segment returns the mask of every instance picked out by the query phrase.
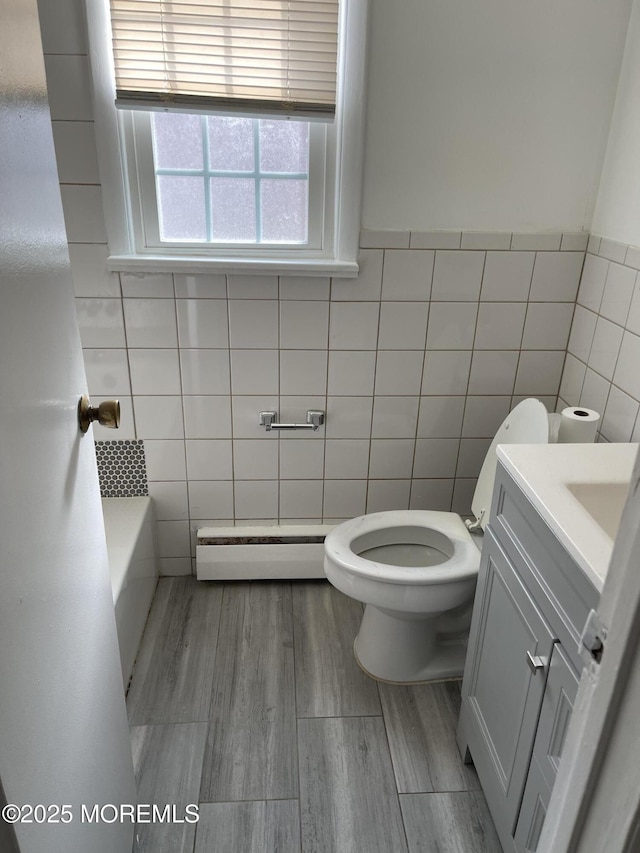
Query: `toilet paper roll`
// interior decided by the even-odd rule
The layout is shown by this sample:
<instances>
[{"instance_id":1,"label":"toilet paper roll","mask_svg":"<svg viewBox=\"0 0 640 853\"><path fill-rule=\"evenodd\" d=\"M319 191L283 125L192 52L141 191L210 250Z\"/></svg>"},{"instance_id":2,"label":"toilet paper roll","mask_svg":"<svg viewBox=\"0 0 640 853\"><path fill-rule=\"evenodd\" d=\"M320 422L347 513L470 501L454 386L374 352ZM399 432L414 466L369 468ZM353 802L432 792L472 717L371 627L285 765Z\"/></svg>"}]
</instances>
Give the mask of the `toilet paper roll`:
<instances>
[{"instance_id":1,"label":"toilet paper roll","mask_svg":"<svg viewBox=\"0 0 640 853\"><path fill-rule=\"evenodd\" d=\"M600 418L599 412L582 407L567 407L561 413L561 418L558 433L558 443L591 443L595 441L597 428Z\"/></svg>"}]
</instances>

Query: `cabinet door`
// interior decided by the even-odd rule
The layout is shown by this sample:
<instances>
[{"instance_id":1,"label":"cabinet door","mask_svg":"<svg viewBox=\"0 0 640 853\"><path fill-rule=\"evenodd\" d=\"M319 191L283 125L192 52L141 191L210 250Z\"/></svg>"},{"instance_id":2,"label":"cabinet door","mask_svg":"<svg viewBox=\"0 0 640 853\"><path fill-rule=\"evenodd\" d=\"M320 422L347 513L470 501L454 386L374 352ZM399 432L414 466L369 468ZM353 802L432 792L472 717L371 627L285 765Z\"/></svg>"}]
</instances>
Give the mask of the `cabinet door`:
<instances>
[{"instance_id":1,"label":"cabinet door","mask_svg":"<svg viewBox=\"0 0 640 853\"><path fill-rule=\"evenodd\" d=\"M504 847L507 841L513 846L513 834L530 760L554 637L541 613L490 530L485 539L482 564L470 638L470 648L465 669L459 739L460 746L469 748ZM542 667L532 670L528 654Z\"/></svg>"},{"instance_id":2,"label":"cabinet door","mask_svg":"<svg viewBox=\"0 0 640 853\"><path fill-rule=\"evenodd\" d=\"M555 779L578 687L579 677L568 660L560 644L556 643L553 648L536 735L532 759L515 836L517 850L535 853Z\"/></svg>"}]
</instances>

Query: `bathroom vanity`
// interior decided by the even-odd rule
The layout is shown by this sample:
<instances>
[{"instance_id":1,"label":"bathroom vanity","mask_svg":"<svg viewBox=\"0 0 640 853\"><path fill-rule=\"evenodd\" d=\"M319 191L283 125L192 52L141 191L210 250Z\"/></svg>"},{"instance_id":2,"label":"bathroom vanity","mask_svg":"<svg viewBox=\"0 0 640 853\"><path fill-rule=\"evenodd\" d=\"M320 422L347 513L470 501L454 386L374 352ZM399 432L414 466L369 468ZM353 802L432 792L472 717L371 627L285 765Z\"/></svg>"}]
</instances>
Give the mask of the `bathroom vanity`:
<instances>
[{"instance_id":1,"label":"bathroom vanity","mask_svg":"<svg viewBox=\"0 0 640 853\"><path fill-rule=\"evenodd\" d=\"M591 610L597 608L638 445L501 445L489 525L486 529L462 689L462 702L457 742L464 759L474 761L504 851L536 851L556 776L582 668L590 653L581 645L581 636Z\"/></svg>"}]
</instances>

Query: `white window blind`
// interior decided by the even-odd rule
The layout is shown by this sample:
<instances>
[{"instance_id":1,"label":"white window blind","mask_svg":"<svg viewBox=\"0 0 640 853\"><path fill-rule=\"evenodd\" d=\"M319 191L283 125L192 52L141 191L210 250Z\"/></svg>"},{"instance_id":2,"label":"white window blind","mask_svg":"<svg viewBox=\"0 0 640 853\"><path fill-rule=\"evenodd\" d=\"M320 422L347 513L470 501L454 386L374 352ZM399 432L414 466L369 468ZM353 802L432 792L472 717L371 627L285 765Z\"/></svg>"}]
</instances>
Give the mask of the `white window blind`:
<instances>
[{"instance_id":1,"label":"white window blind","mask_svg":"<svg viewBox=\"0 0 640 853\"><path fill-rule=\"evenodd\" d=\"M291 115L330 119L335 113L338 16L338 0L110 0L116 85L116 106L128 108L185 109L191 112L206 111Z\"/></svg>"}]
</instances>

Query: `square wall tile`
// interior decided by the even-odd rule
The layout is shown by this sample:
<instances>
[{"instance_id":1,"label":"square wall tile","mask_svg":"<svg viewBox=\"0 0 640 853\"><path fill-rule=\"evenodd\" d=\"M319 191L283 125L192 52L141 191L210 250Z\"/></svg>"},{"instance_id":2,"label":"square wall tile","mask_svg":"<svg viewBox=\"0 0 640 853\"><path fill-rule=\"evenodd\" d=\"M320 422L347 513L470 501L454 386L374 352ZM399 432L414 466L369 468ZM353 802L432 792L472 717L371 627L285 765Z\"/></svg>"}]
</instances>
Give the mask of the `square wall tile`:
<instances>
[{"instance_id":1,"label":"square wall tile","mask_svg":"<svg viewBox=\"0 0 640 853\"><path fill-rule=\"evenodd\" d=\"M522 346L523 349L557 350L566 349L574 311L574 303L528 303Z\"/></svg>"},{"instance_id":2,"label":"square wall tile","mask_svg":"<svg viewBox=\"0 0 640 853\"><path fill-rule=\"evenodd\" d=\"M179 299L226 299L227 295L226 276L222 274L201 275L183 274L174 274L175 296Z\"/></svg>"},{"instance_id":3,"label":"square wall tile","mask_svg":"<svg viewBox=\"0 0 640 853\"><path fill-rule=\"evenodd\" d=\"M233 438L259 439L273 441L278 441L278 434L273 431L267 432L264 426L259 426L259 412L264 411L278 411L278 417L282 419L282 414L279 410L279 399L277 395L258 395L254 396L235 396L233 402Z\"/></svg>"},{"instance_id":4,"label":"square wall tile","mask_svg":"<svg viewBox=\"0 0 640 853\"><path fill-rule=\"evenodd\" d=\"M326 349L328 345L329 302L301 301L280 301L280 349Z\"/></svg>"},{"instance_id":5,"label":"square wall tile","mask_svg":"<svg viewBox=\"0 0 640 853\"><path fill-rule=\"evenodd\" d=\"M372 351L357 352L353 351L333 351L329 353L328 376L328 393L337 396L372 396L374 387L374 378L376 370L376 353Z\"/></svg>"},{"instance_id":6,"label":"square wall tile","mask_svg":"<svg viewBox=\"0 0 640 853\"><path fill-rule=\"evenodd\" d=\"M417 434L419 438L456 438L460 436L465 405L465 398L461 396L423 396L420 400L418 427Z\"/></svg>"},{"instance_id":7,"label":"square wall tile","mask_svg":"<svg viewBox=\"0 0 640 853\"><path fill-rule=\"evenodd\" d=\"M233 440L233 471L235 480L274 480L278 479L279 451L278 442L270 442L257 439ZM267 513L268 518L272 515Z\"/></svg>"},{"instance_id":8,"label":"square wall tile","mask_svg":"<svg viewBox=\"0 0 640 853\"><path fill-rule=\"evenodd\" d=\"M107 245L97 244L70 244L68 246L75 297L121 297L119 274L108 271L106 265L109 252Z\"/></svg>"},{"instance_id":9,"label":"square wall tile","mask_svg":"<svg viewBox=\"0 0 640 853\"><path fill-rule=\"evenodd\" d=\"M134 408L137 437L144 439L175 439L184 438L184 427L182 401L181 396L143 396L137 395L134 399Z\"/></svg>"},{"instance_id":10,"label":"square wall tile","mask_svg":"<svg viewBox=\"0 0 640 853\"><path fill-rule=\"evenodd\" d=\"M45 54L84 54L88 52L85 21L82 4L78 3L73 0L59 0L55 4L49 3L40 3L38 8L43 50Z\"/></svg>"},{"instance_id":11,"label":"square wall tile","mask_svg":"<svg viewBox=\"0 0 640 853\"><path fill-rule=\"evenodd\" d=\"M584 260L584 252L539 252L536 257L529 299L530 301L553 302L573 302L576 298Z\"/></svg>"},{"instance_id":12,"label":"square wall tile","mask_svg":"<svg viewBox=\"0 0 640 853\"><path fill-rule=\"evenodd\" d=\"M454 483L454 479L414 479L411 484L410 509L419 510L450 511Z\"/></svg>"},{"instance_id":13,"label":"square wall tile","mask_svg":"<svg viewBox=\"0 0 640 853\"><path fill-rule=\"evenodd\" d=\"M367 513L409 509L411 480L392 480L369 480L367 496Z\"/></svg>"},{"instance_id":14,"label":"square wall tile","mask_svg":"<svg viewBox=\"0 0 640 853\"><path fill-rule=\"evenodd\" d=\"M60 188L68 242L79 243L105 243L107 238L102 199L101 187L92 185L62 184Z\"/></svg>"},{"instance_id":15,"label":"square wall tile","mask_svg":"<svg viewBox=\"0 0 640 853\"><path fill-rule=\"evenodd\" d=\"M630 442L638 414L640 404L615 386L612 386L608 398L604 415L600 425L600 431L605 438L612 442Z\"/></svg>"},{"instance_id":16,"label":"square wall tile","mask_svg":"<svg viewBox=\"0 0 640 853\"><path fill-rule=\"evenodd\" d=\"M424 356L424 351L385 351L379 350L377 354L375 377L375 394L380 395L416 395L420 393Z\"/></svg>"},{"instance_id":17,"label":"square wall tile","mask_svg":"<svg viewBox=\"0 0 640 853\"><path fill-rule=\"evenodd\" d=\"M611 381L613 377L620 350L623 334L623 328L601 317L598 317L588 362L588 366ZM636 369L640 363L637 362Z\"/></svg>"},{"instance_id":18,"label":"square wall tile","mask_svg":"<svg viewBox=\"0 0 640 853\"><path fill-rule=\"evenodd\" d=\"M279 390L279 359L277 350L239 350L235 349L230 351L231 367L231 387L234 395L278 394Z\"/></svg>"},{"instance_id":19,"label":"square wall tile","mask_svg":"<svg viewBox=\"0 0 640 853\"><path fill-rule=\"evenodd\" d=\"M120 273L122 292L124 297L153 298L165 298L169 299L174 297L173 278L171 274L157 273Z\"/></svg>"},{"instance_id":20,"label":"square wall tile","mask_svg":"<svg viewBox=\"0 0 640 853\"><path fill-rule=\"evenodd\" d=\"M120 349L126 347L126 343L121 303L120 299L75 298L75 304L81 339L84 348L116 348Z\"/></svg>"},{"instance_id":21,"label":"square wall tile","mask_svg":"<svg viewBox=\"0 0 640 853\"><path fill-rule=\"evenodd\" d=\"M535 258L535 252L493 252L487 252L480 299L484 301L513 302L523 302L527 301L531 283Z\"/></svg>"},{"instance_id":22,"label":"square wall tile","mask_svg":"<svg viewBox=\"0 0 640 853\"><path fill-rule=\"evenodd\" d=\"M280 392L284 395L302 395L306 394L319 395L325 395L327 387L327 351L297 350L282 350L280 354Z\"/></svg>"},{"instance_id":23,"label":"square wall tile","mask_svg":"<svg viewBox=\"0 0 640 853\"><path fill-rule=\"evenodd\" d=\"M405 479L411 477L413 466L415 439L374 439L371 443L371 450L369 472L369 479Z\"/></svg>"},{"instance_id":24,"label":"square wall tile","mask_svg":"<svg viewBox=\"0 0 640 853\"><path fill-rule=\"evenodd\" d=\"M610 382L592 370L587 368L580 398L579 405L586 407L598 412L602 415L605 410L606 404L611 386Z\"/></svg>"},{"instance_id":25,"label":"square wall tile","mask_svg":"<svg viewBox=\"0 0 640 853\"><path fill-rule=\"evenodd\" d=\"M600 308L600 315L620 325L624 325L628 316L637 276L636 271L616 263L610 263Z\"/></svg>"},{"instance_id":26,"label":"square wall tile","mask_svg":"<svg viewBox=\"0 0 640 853\"><path fill-rule=\"evenodd\" d=\"M380 325L378 343L378 350L424 350L429 310L429 304L425 302L382 302L380 309Z\"/></svg>"},{"instance_id":27,"label":"square wall tile","mask_svg":"<svg viewBox=\"0 0 640 853\"><path fill-rule=\"evenodd\" d=\"M476 351L473 355L469 385L469 394L482 395L509 395L513 393L519 353L512 351Z\"/></svg>"},{"instance_id":28,"label":"square wall tile","mask_svg":"<svg viewBox=\"0 0 640 853\"><path fill-rule=\"evenodd\" d=\"M382 299L394 301L417 301L430 300L435 252L426 250L405 250L401 251L387 250L384 257L384 264L382 284Z\"/></svg>"},{"instance_id":29,"label":"square wall tile","mask_svg":"<svg viewBox=\"0 0 640 853\"><path fill-rule=\"evenodd\" d=\"M177 348L177 336L175 303L173 299L133 299L127 298L123 300L124 315L128 346L140 348Z\"/></svg>"},{"instance_id":30,"label":"square wall tile","mask_svg":"<svg viewBox=\"0 0 640 853\"><path fill-rule=\"evenodd\" d=\"M91 86L91 74L88 55L48 55L44 57L50 109L52 120L73 121L93 121L93 110Z\"/></svg>"},{"instance_id":31,"label":"square wall tile","mask_svg":"<svg viewBox=\"0 0 640 853\"><path fill-rule=\"evenodd\" d=\"M189 516L187 482L149 482L149 493L153 500L156 520L187 520Z\"/></svg>"},{"instance_id":32,"label":"square wall tile","mask_svg":"<svg viewBox=\"0 0 640 853\"><path fill-rule=\"evenodd\" d=\"M568 353L565 361L559 393L562 398L567 401L568 405L574 406L578 405L584 381L586 369L586 365Z\"/></svg>"},{"instance_id":33,"label":"square wall tile","mask_svg":"<svg viewBox=\"0 0 640 853\"><path fill-rule=\"evenodd\" d=\"M472 301L479 299L485 260L485 253L481 251L436 251L431 298L435 301Z\"/></svg>"},{"instance_id":34,"label":"square wall tile","mask_svg":"<svg viewBox=\"0 0 640 853\"><path fill-rule=\"evenodd\" d=\"M431 479L452 478L455 474L460 442L459 438L435 438L425 439L419 438L416 442L416 446L413 477L420 479Z\"/></svg>"},{"instance_id":35,"label":"square wall tile","mask_svg":"<svg viewBox=\"0 0 640 853\"><path fill-rule=\"evenodd\" d=\"M353 279L347 279L333 278L331 284L331 300L336 301L372 301L380 299L382 280L382 269L384 252L379 249L361 249L358 256L359 272L357 277Z\"/></svg>"},{"instance_id":36,"label":"square wall tile","mask_svg":"<svg viewBox=\"0 0 640 853\"><path fill-rule=\"evenodd\" d=\"M368 439L327 439L325 450L325 470L324 475L327 480L337 479L358 480L366 480L368 474L370 443ZM336 517L342 517L339 512Z\"/></svg>"},{"instance_id":37,"label":"square wall tile","mask_svg":"<svg viewBox=\"0 0 640 853\"><path fill-rule=\"evenodd\" d=\"M456 471L456 478L478 477L486 455L494 436L483 438L462 438L460 445L460 449Z\"/></svg>"},{"instance_id":38,"label":"square wall tile","mask_svg":"<svg viewBox=\"0 0 640 853\"><path fill-rule=\"evenodd\" d=\"M482 302L479 306L474 346L475 349L507 350L520 348L527 307L526 303Z\"/></svg>"},{"instance_id":39,"label":"square wall tile","mask_svg":"<svg viewBox=\"0 0 640 853\"><path fill-rule=\"evenodd\" d=\"M620 263L624 263L627 249L627 244L621 243L605 237L602 237L600 241L599 252L600 255L612 261Z\"/></svg>"},{"instance_id":40,"label":"square wall tile","mask_svg":"<svg viewBox=\"0 0 640 853\"><path fill-rule=\"evenodd\" d=\"M422 387L422 395L466 395L469 379L472 353L468 351L426 351Z\"/></svg>"},{"instance_id":41,"label":"square wall tile","mask_svg":"<svg viewBox=\"0 0 640 853\"><path fill-rule=\"evenodd\" d=\"M122 395L131 396L131 389L129 379L129 369L126 349L84 349L83 354L85 370L87 377L89 394L105 396L113 395L117 396Z\"/></svg>"},{"instance_id":42,"label":"square wall tile","mask_svg":"<svg viewBox=\"0 0 640 853\"><path fill-rule=\"evenodd\" d=\"M231 413L230 398L226 396L183 396L185 431L186 438L199 439L231 438ZM258 416L256 411L255 421L257 425ZM203 518L210 517L204 514Z\"/></svg>"},{"instance_id":43,"label":"square wall tile","mask_svg":"<svg viewBox=\"0 0 640 853\"><path fill-rule=\"evenodd\" d=\"M279 446L280 458L279 477L286 480L295 479L322 480L324 471L324 443L316 441L311 442L293 441L282 435Z\"/></svg>"},{"instance_id":44,"label":"square wall tile","mask_svg":"<svg viewBox=\"0 0 640 853\"><path fill-rule=\"evenodd\" d=\"M514 393L534 396L541 395L554 395L558 392L565 356L565 352L547 351L523 351L520 355Z\"/></svg>"},{"instance_id":45,"label":"square wall tile","mask_svg":"<svg viewBox=\"0 0 640 853\"><path fill-rule=\"evenodd\" d=\"M128 349L132 389L134 395L175 395L181 393L180 369L177 349Z\"/></svg>"},{"instance_id":46,"label":"square wall tile","mask_svg":"<svg viewBox=\"0 0 640 853\"><path fill-rule=\"evenodd\" d=\"M189 521L156 521L156 527L158 554L161 559L171 558L190 557L190 544Z\"/></svg>"},{"instance_id":47,"label":"square wall tile","mask_svg":"<svg viewBox=\"0 0 640 853\"><path fill-rule=\"evenodd\" d=\"M323 518L355 518L365 513L366 507L367 479L350 480L346 479L334 480L326 479L324 485Z\"/></svg>"},{"instance_id":48,"label":"square wall tile","mask_svg":"<svg viewBox=\"0 0 640 853\"><path fill-rule=\"evenodd\" d=\"M470 437L474 438L493 437L511 409L511 396L469 396L466 400L462 433L463 438Z\"/></svg>"},{"instance_id":49,"label":"square wall tile","mask_svg":"<svg viewBox=\"0 0 640 853\"><path fill-rule=\"evenodd\" d=\"M329 396L327 400L326 438L370 438L372 425L372 416L373 398L358 398Z\"/></svg>"},{"instance_id":50,"label":"square wall tile","mask_svg":"<svg viewBox=\"0 0 640 853\"><path fill-rule=\"evenodd\" d=\"M235 481L235 518L240 519L253 519L278 518L278 481Z\"/></svg>"},{"instance_id":51,"label":"square wall tile","mask_svg":"<svg viewBox=\"0 0 640 853\"><path fill-rule=\"evenodd\" d=\"M189 480L229 480L233 478L232 452L232 444L229 439L221 440L190 439L185 442L187 471Z\"/></svg>"},{"instance_id":52,"label":"square wall tile","mask_svg":"<svg viewBox=\"0 0 640 853\"><path fill-rule=\"evenodd\" d=\"M473 344L475 333L478 308L478 303L473 302L463 303L451 302L431 303L429 315L429 323L427 337L427 350L444 349L448 350L459 349L471 350Z\"/></svg>"},{"instance_id":53,"label":"square wall tile","mask_svg":"<svg viewBox=\"0 0 640 853\"><path fill-rule=\"evenodd\" d=\"M278 300L278 280L277 276L265 275L240 275L233 274L227 276L227 286L229 299L267 300Z\"/></svg>"},{"instance_id":54,"label":"square wall tile","mask_svg":"<svg viewBox=\"0 0 640 853\"><path fill-rule=\"evenodd\" d=\"M609 264L607 260L592 254L587 253L585 260L577 298L577 302L584 307L589 309L595 312L599 311L602 300Z\"/></svg>"},{"instance_id":55,"label":"square wall tile","mask_svg":"<svg viewBox=\"0 0 640 853\"><path fill-rule=\"evenodd\" d=\"M640 400L640 337L625 331L614 376L614 381L617 386L636 400Z\"/></svg>"},{"instance_id":56,"label":"square wall tile","mask_svg":"<svg viewBox=\"0 0 640 853\"><path fill-rule=\"evenodd\" d=\"M331 304L330 312L329 349L352 350L375 350L377 345L379 314L380 305L376 302L335 302Z\"/></svg>"},{"instance_id":57,"label":"square wall tile","mask_svg":"<svg viewBox=\"0 0 640 853\"><path fill-rule=\"evenodd\" d=\"M185 459L185 444L183 440L145 440L144 444L148 481L186 481L187 477Z\"/></svg>"},{"instance_id":58,"label":"square wall tile","mask_svg":"<svg viewBox=\"0 0 640 853\"><path fill-rule=\"evenodd\" d=\"M597 319L598 315L580 305L576 305L568 345L568 352L572 354L583 362L587 362L593 341Z\"/></svg>"},{"instance_id":59,"label":"square wall tile","mask_svg":"<svg viewBox=\"0 0 640 853\"><path fill-rule=\"evenodd\" d=\"M326 277L286 276L281 276L279 282L279 294L281 300L328 300L330 296L330 279Z\"/></svg>"},{"instance_id":60,"label":"square wall tile","mask_svg":"<svg viewBox=\"0 0 640 853\"><path fill-rule=\"evenodd\" d=\"M626 323L627 329L635 334L640 335L640 275L639 275L635 285L629 312Z\"/></svg>"},{"instance_id":61,"label":"square wall tile","mask_svg":"<svg viewBox=\"0 0 640 853\"><path fill-rule=\"evenodd\" d=\"M159 575L162 577L171 577L195 575L195 570L192 566L192 562L191 558L159 558Z\"/></svg>"},{"instance_id":62,"label":"square wall tile","mask_svg":"<svg viewBox=\"0 0 640 853\"><path fill-rule=\"evenodd\" d=\"M472 516L471 506L477 482L477 478L465 478L457 477L455 481L451 510L457 513L463 517L468 516Z\"/></svg>"},{"instance_id":63,"label":"square wall tile","mask_svg":"<svg viewBox=\"0 0 640 853\"><path fill-rule=\"evenodd\" d=\"M176 303L177 311L177 320L180 346L192 348L227 348L229 344L227 302L219 299L178 299Z\"/></svg>"},{"instance_id":64,"label":"square wall tile","mask_svg":"<svg viewBox=\"0 0 640 853\"><path fill-rule=\"evenodd\" d=\"M372 438L414 438L416 434L419 401L418 397L377 396L374 399L372 433Z\"/></svg>"},{"instance_id":65,"label":"square wall tile","mask_svg":"<svg viewBox=\"0 0 640 853\"><path fill-rule=\"evenodd\" d=\"M282 479L280 483L280 515L284 518L317 518L322 517L323 494L323 480L286 480Z\"/></svg>"},{"instance_id":66,"label":"square wall tile","mask_svg":"<svg viewBox=\"0 0 640 853\"><path fill-rule=\"evenodd\" d=\"M100 183L96 150L96 143L93 122L79 121L53 121L52 125L59 179L61 183L94 184Z\"/></svg>"},{"instance_id":67,"label":"square wall tile","mask_svg":"<svg viewBox=\"0 0 640 853\"><path fill-rule=\"evenodd\" d=\"M234 518L233 493L233 483L229 481L190 481L188 484L189 506L192 518L221 519L230 519Z\"/></svg>"},{"instance_id":68,"label":"square wall tile","mask_svg":"<svg viewBox=\"0 0 640 853\"><path fill-rule=\"evenodd\" d=\"M278 301L256 300L229 300L229 328L230 344L231 348L250 349L277 349L279 340L278 329Z\"/></svg>"}]
</instances>

